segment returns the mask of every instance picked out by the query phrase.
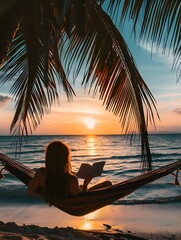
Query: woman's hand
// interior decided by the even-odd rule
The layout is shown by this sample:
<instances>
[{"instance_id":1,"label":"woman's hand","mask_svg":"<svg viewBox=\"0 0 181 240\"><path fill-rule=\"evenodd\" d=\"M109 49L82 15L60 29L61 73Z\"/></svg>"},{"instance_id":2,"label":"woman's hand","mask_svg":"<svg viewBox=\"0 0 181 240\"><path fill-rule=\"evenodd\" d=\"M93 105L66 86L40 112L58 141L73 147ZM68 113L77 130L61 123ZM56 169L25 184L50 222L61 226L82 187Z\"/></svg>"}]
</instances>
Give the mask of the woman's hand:
<instances>
[{"instance_id":1,"label":"woman's hand","mask_svg":"<svg viewBox=\"0 0 181 240\"><path fill-rule=\"evenodd\" d=\"M85 179L83 185L83 190L82 188L83 192L87 190L87 187L89 183L90 183L93 178L91 177L89 177Z\"/></svg>"}]
</instances>

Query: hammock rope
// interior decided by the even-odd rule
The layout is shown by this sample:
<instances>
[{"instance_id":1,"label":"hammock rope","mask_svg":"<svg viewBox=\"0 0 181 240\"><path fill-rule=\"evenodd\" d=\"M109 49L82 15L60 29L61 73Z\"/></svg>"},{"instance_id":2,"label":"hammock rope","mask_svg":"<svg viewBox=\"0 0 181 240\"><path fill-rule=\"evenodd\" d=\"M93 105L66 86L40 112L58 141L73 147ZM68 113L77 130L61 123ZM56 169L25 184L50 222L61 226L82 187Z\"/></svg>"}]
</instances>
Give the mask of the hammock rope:
<instances>
[{"instance_id":1,"label":"hammock rope","mask_svg":"<svg viewBox=\"0 0 181 240\"><path fill-rule=\"evenodd\" d=\"M175 176L175 185L180 186L180 184L178 180L179 171L181 170L177 169L176 173L172 173L174 172L171 173Z\"/></svg>"},{"instance_id":2,"label":"hammock rope","mask_svg":"<svg viewBox=\"0 0 181 240\"><path fill-rule=\"evenodd\" d=\"M69 196L62 200L57 200L54 204L54 206L67 213L71 215L77 216L81 216L87 214L105 206L115 201L128 195L137 189L160 178L172 173L176 170L178 172L181 167L181 160L178 161L165 166L140 175L130 179L103 189L96 190L84 193L74 196ZM0 160L4 166L7 171L8 171L16 177L26 185L28 185L31 180L34 176L35 172L26 166L20 163L1 153L0 154ZM44 193L43 189L38 189L37 193L44 198ZM177 179L178 181L178 173L176 173Z\"/></svg>"}]
</instances>

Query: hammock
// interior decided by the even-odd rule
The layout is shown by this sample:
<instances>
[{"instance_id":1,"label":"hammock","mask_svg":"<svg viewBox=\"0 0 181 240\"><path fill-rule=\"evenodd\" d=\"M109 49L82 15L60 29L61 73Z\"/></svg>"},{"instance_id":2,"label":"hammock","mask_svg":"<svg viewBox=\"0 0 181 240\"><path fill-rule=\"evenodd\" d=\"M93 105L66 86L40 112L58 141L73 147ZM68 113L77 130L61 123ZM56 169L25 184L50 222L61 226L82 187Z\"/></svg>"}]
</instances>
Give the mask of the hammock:
<instances>
[{"instance_id":1,"label":"hammock","mask_svg":"<svg viewBox=\"0 0 181 240\"><path fill-rule=\"evenodd\" d=\"M63 211L71 215L76 216L82 216L105 206L113 202L118 199L123 198L142 186L167 175L181 168L181 160L176 162L165 166L160 168L138 176L133 178L111 186L107 188L92 191L79 194L75 196L69 196L62 200L56 201L53 205ZM34 171L22 164L16 161L1 153L0 154L0 160L3 164L6 170L15 176L26 185L28 185L34 175ZM38 189L37 193L41 196L44 197L43 189Z\"/></svg>"}]
</instances>

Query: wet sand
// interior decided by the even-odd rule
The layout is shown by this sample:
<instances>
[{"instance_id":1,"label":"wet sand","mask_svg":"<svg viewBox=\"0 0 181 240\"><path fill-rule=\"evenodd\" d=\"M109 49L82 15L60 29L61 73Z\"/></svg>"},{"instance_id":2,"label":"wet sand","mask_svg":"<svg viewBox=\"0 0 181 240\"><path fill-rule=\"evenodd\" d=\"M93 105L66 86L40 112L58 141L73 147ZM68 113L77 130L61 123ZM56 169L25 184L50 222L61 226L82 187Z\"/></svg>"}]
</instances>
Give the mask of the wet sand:
<instances>
[{"instance_id":1,"label":"wet sand","mask_svg":"<svg viewBox=\"0 0 181 240\"><path fill-rule=\"evenodd\" d=\"M107 239L112 240L117 239L130 240L134 239L167 240L181 240L181 203L175 204L140 205L129 206L120 206L111 205L92 213L81 217L77 217L71 216L53 207L49 207L45 205L20 205L12 206L0 205L0 220L2 221L0 224L0 239L45 239L60 239L64 240L73 239L77 240L78 239Z\"/></svg>"}]
</instances>

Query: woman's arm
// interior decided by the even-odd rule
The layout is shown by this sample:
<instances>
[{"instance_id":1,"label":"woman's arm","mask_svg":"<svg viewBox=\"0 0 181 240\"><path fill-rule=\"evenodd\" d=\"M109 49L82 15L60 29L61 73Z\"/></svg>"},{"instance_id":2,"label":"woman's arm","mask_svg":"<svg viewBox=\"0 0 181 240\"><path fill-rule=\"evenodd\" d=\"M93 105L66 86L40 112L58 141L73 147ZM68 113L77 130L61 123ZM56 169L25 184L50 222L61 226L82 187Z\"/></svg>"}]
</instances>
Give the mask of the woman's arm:
<instances>
[{"instance_id":1,"label":"woman's arm","mask_svg":"<svg viewBox=\"0 0 181 240\"><path fill-rule=\"evenodd\" d=\"M69 182L69 191L71 195L76 195L82 192L82 191L79 185L78 178L76 176L72 176Z\"/></svg>"},{"instance_id":2,"label":"woman's arm","mask_svg":"<svg viewBox=\"0 0 181 240\"><path fill-rule=\"evenodd\" d=\"M43 174L44 172L42 168L41 168L37 170L34 176L34 177L30 182L28 186L28 193L33 194L35 194L36 190L41 186L42 188L42 182L44 178Z\"/></svg>"},{"instance_id":3,"label":"woman's arm","mask_svg":"<svg viewBox=\"0 0 181 240\"><path fill-rule=\"evenodd\" d=\"M92 177L89 177L85 179L83 184L82 189L83 192L87 191L88 186L92 179Z\"/></svg>"}]
</instances>

